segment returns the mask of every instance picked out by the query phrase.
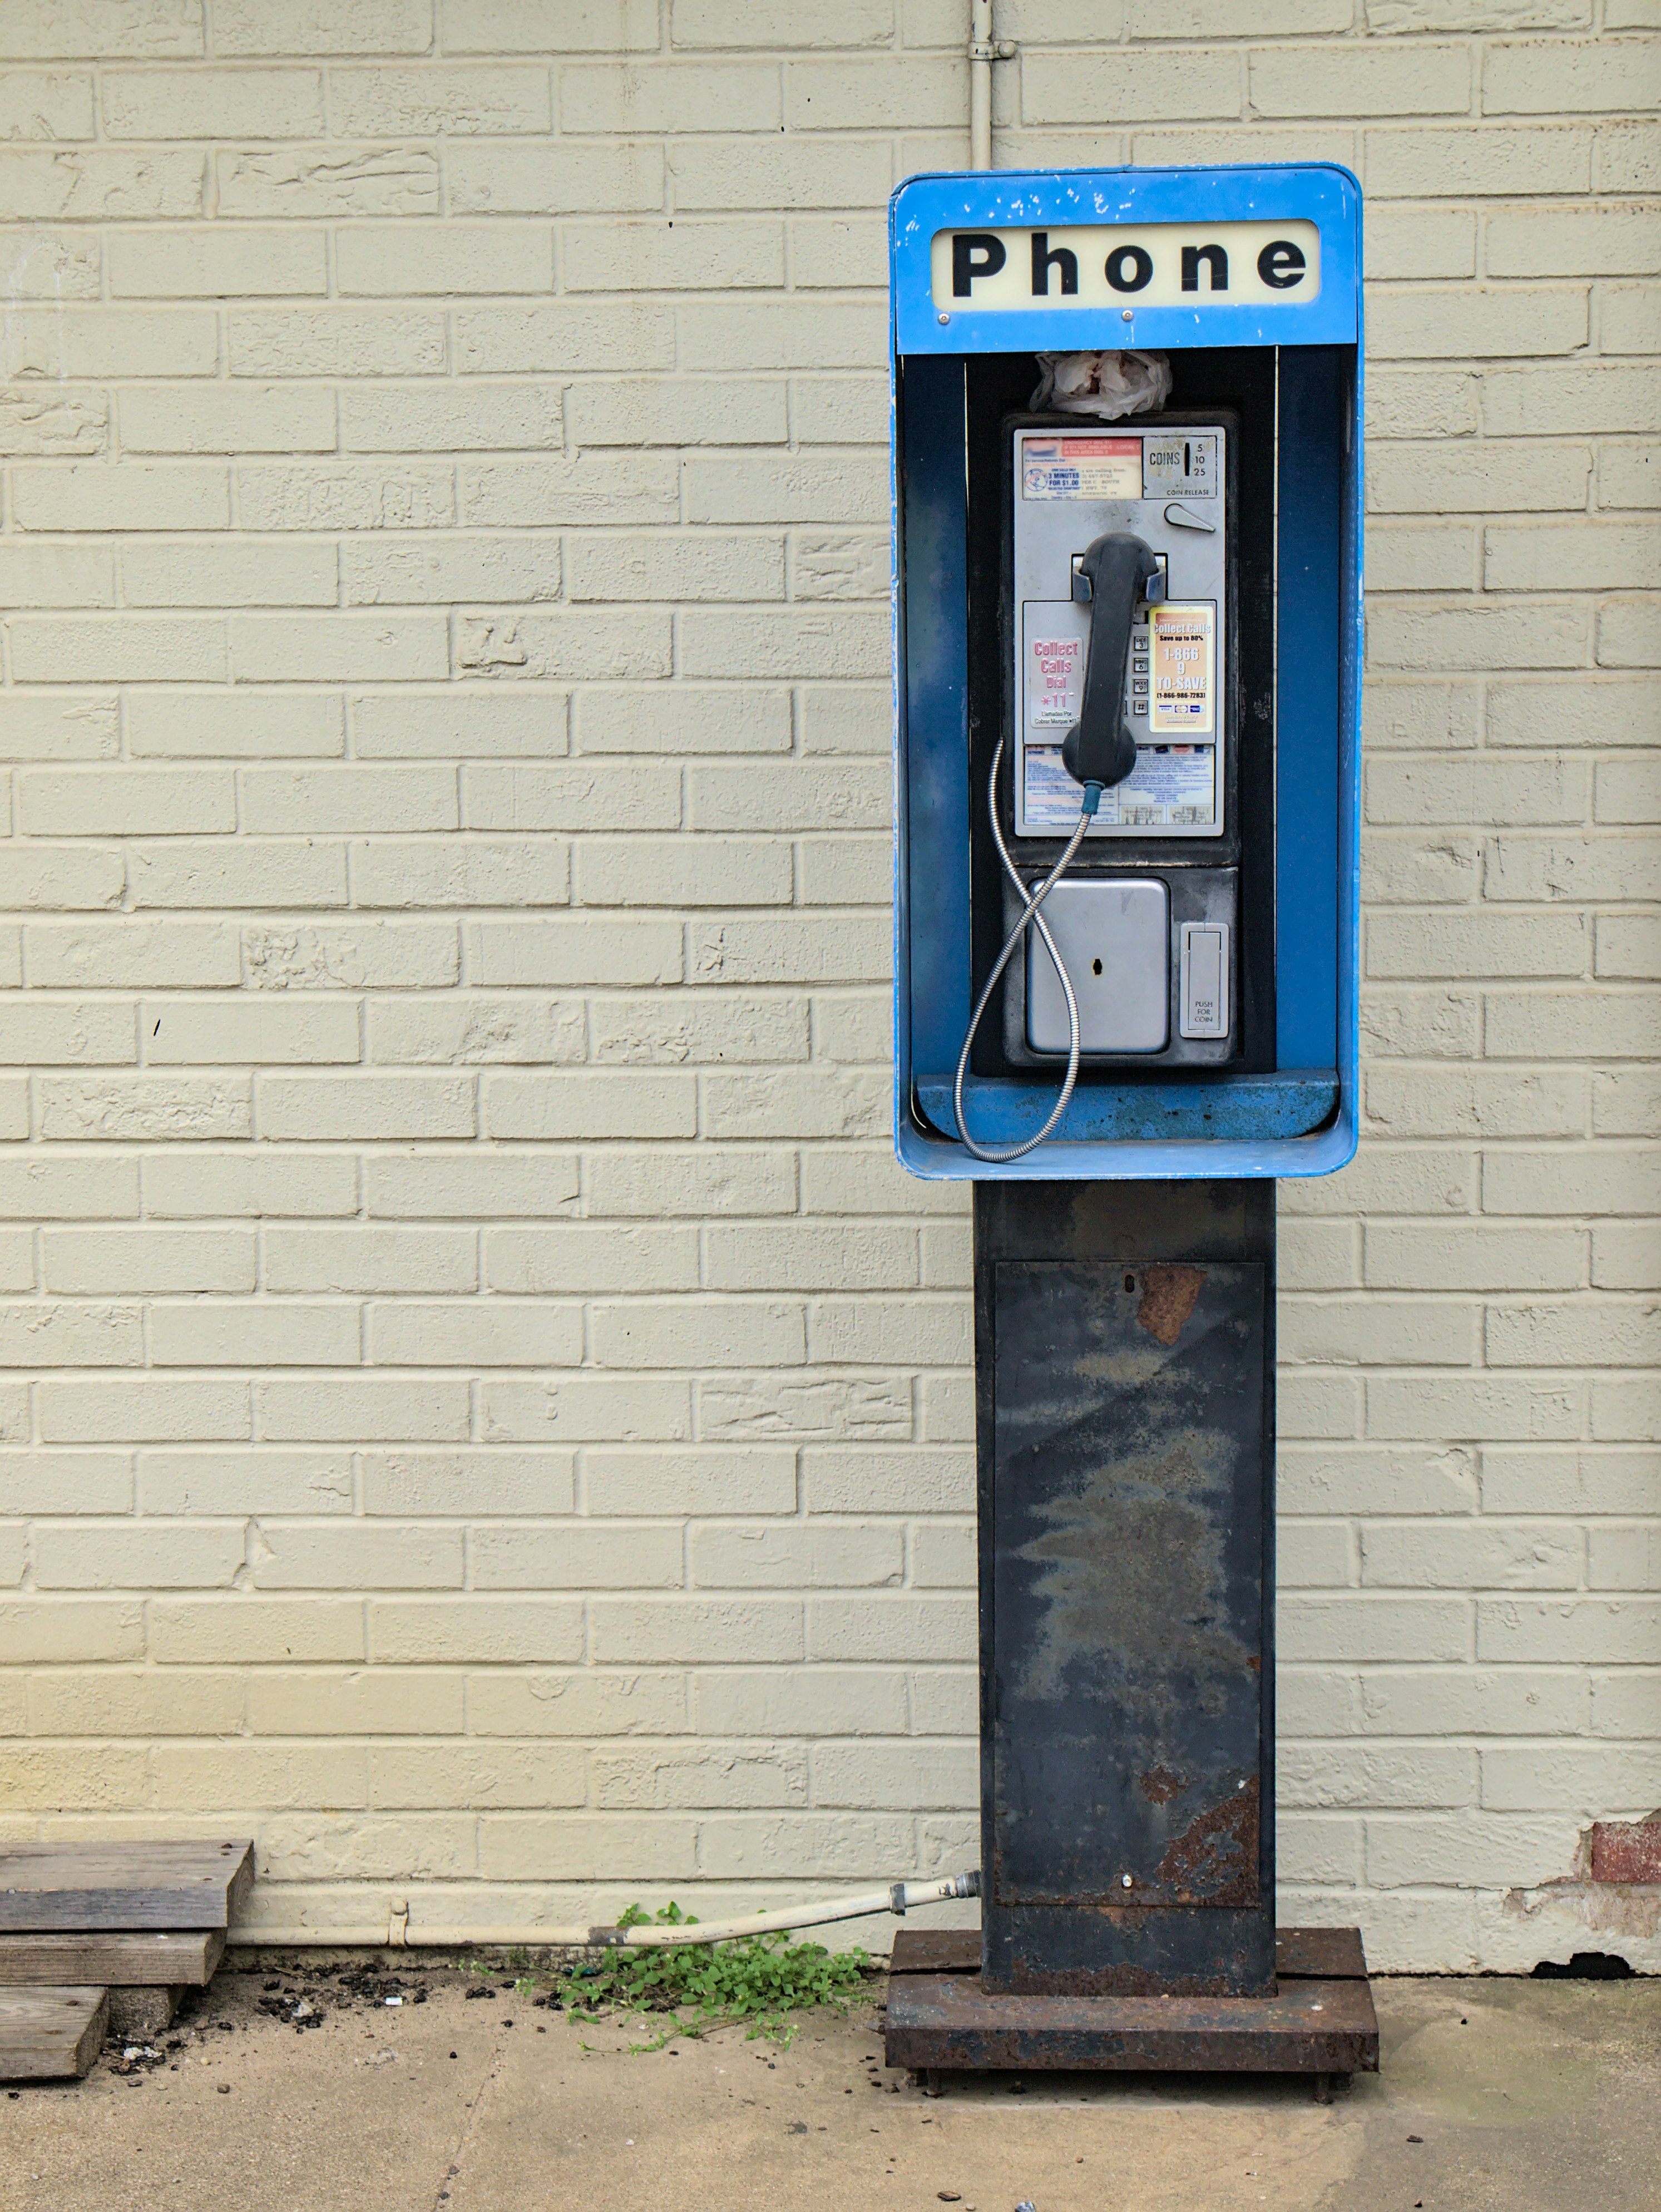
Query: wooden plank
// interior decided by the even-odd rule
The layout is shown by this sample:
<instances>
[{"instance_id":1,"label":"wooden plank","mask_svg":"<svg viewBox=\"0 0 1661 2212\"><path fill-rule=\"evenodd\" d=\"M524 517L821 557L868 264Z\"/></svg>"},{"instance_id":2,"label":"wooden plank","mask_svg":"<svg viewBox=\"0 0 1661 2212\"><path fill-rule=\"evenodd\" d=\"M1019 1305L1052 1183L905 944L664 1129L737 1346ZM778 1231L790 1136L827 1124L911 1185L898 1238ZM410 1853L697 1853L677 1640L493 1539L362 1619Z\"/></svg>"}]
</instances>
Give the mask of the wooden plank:
<instances>
[{"instance_id":1,"label":"wooden plank","mask_svg":"<svg viewBox=\"0 0 1661 2212\"><path fill-rule=\"evenodd\" d=\"M920 2069L1034 2069L1289 2072L1322 2075L1378 2070L1379 2037L1369 1987L1366 1980L1282 1980L1272 1998L1017 1996L982 1991L979 1975L948 1974L897 1977L889 1985L885 2038L887 2064Z\"/></svg>"},{"instance_id":2,"label":"wooden plank","mask_svg":"<svg viewBox=\"0 0 1661 2212\"><path fill-rule=\"evenodd\" d=\"M19 1846L0 1852L0 1930L29 1932L155 1929L163 1931L227 1928L252 1887L252 1843L242 1842L107 1842Z\"/></svg>"},{"instance_id":3,"label":"wooden plank","mask_svg":"<svg viewBox=\"0 0 1661 2212\"><path fill-rule=\"evenodd\" d=\"M0 1990L0 2078L11 2081L81 2078L88 2071L102 2045L107 2024L108 1996L104 1988L41 1986Z\"/></svg>"},{"instance_id":4,"label":"wooden plank","mask_svg":"<svg viewBox=\"0 0 1661 2212\"><path fill-rule=\"evenodd\" d=\"M1361 1936L1356 1928L1294 1928L1277 1930L1276 1958L1277 1973L1300 1978L1364 1978L1367 1972ZM981 1964L981 1936L977 1929L903 1929L895 1933L889 1967L891 1974L978 1972Z\"/></svg>"},{"instance_id":5,"label":"wooden plank","mask_svg":"<svg viewBox=\"0 0 1661 2212\"><path fill-rule=\"evenodd\" d=\"M114 1988L207 1986L226 1948L224 1931L211 1929L177 1933L62 1933L0 1935L0 1984L106 1984Z\"/></svg>"}]
</instances>

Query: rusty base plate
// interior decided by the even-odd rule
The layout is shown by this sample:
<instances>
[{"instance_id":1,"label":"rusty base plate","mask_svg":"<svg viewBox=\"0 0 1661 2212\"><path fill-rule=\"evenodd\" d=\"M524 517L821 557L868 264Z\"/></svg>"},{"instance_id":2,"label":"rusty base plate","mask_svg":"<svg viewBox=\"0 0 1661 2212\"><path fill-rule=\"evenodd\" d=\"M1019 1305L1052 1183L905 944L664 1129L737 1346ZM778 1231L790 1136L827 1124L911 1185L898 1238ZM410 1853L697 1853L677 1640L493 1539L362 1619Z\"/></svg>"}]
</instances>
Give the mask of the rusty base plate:
<instances>
[{"instance_id":1,"label":"rusty base plate","mask_svg":"<svg viewBox=\"0 0 1661 2212\"><path fill-rule=\"evenodd\" d=\"M1067 1997L990 1994L980 1989L978 1932L904 1930L896 1937L888 1987L885 2053L887 2064L921 2071L999 2069L1079 2069L1261 2071L1329 2076L1379 2070L1379 2032L1358 1930L1354 1929L1286 1929L1276 1935L1278 1993L1270 1998L1122 1996Z\"/></svg>"}]
</instances>

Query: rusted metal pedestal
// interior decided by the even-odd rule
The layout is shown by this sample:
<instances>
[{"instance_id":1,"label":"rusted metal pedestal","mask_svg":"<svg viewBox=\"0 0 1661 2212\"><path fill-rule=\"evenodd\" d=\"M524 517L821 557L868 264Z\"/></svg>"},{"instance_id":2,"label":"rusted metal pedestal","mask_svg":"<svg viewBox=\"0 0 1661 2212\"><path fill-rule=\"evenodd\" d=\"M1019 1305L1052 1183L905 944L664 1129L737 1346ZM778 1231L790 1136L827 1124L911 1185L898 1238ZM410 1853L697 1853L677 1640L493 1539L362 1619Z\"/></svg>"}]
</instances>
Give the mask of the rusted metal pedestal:
<instances>
[{"instance_id":1,"label":"rusted metal pedestal","mask_svg":"<svg viewBox=\"0 0 1661 2212\"><path fill-rule=\"evenodd\" d=\"M1273 1834L1274 1184L1241 1182L980 1183L974 1194L982 1785L982 1927L974 1974L894 1972L888 2024L888 2063L927 2069L966 2066L1226 2066L1337 2074L1377 2065L1377 2039L1357 1938L1331 1997L1276 1956Z\"/></svg>"},{"instance_id":2,"label":"rusted metal pedestal","mask_svg":"<svg viewBox=\"0 0 1661 2212\"><path fill-rule=\"evenodd\" d=\"M986 2069L1176 2070L1290 2072L1312 2076L1320 2101L1355 2072L1379 2069L1379 2033L1359 1932L1353 1929L1291 1929L1276 1936L1277 1991L1270 1998L1016 1996L989 1994L981 1984L979 1936L973 1931L901 1931L895 1938L888 1988L886 2062L919 2072L932 2090L943 2072Z\"/></svg>"}]
</instances>

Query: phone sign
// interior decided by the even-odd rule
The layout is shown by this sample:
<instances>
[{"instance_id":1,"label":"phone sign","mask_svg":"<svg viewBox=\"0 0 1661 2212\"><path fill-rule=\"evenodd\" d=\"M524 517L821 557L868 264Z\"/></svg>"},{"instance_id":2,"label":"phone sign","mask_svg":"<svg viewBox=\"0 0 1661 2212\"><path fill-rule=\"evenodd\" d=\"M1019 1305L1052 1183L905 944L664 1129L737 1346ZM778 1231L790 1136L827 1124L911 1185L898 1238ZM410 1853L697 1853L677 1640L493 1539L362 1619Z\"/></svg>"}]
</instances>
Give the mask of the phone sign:
<instances>
[{"instance_id":1,"label":"phone sign","mask_svg":"<svg viewBox=\"0 0 1661 2212\"><path fill-rule=\"evenodd\" d=\"M1184 307L1206 315L1215 309L1277 304L1299 306L1316 299L1320 290L1320 234L1316 222L1298 218L1272 222L1224 222L1215 224L1102 224L939 231L931 240L931 289L935 307L948 313L967 308L1015 312Z\"/></svg>"}]
</instances>

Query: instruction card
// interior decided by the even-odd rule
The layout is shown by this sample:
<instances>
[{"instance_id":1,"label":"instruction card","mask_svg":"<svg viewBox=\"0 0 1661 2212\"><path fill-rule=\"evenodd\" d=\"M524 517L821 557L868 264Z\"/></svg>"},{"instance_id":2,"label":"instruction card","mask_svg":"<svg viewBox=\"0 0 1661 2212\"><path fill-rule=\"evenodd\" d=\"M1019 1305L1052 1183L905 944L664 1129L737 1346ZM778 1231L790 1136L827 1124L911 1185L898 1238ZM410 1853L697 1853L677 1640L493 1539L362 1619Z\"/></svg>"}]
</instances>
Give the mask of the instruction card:
<instances>
[{"instance_id":1,"label":"instruction card","mask_svg":"<svg viewBox=\"0 0 1661 2212\"><path fill-rule=\"evenodd\" d=\"M1140 437L1088 435L1023 440L1022 496L1031 499L1139 500L1143 495L1143 441Z\"/></svg>"},{"instance_id":2,"label":"instruction card","mask_svg":"<svg viewBox=\"0 0 1661 2212\"><path fill-rule=\"evenodd\" d=\"M1094 826L1146 829L1208 826L1215 821L1215 746L1204 744L1138 747L1136 768L1125 781L1105 791ZM1028 743L1023 750L1024 814L1028 834L1069 833L1078 820L1082 790L1064 769L1060 747Z\"/></svg>"}]
</instances>

